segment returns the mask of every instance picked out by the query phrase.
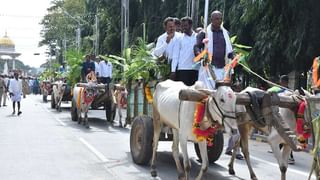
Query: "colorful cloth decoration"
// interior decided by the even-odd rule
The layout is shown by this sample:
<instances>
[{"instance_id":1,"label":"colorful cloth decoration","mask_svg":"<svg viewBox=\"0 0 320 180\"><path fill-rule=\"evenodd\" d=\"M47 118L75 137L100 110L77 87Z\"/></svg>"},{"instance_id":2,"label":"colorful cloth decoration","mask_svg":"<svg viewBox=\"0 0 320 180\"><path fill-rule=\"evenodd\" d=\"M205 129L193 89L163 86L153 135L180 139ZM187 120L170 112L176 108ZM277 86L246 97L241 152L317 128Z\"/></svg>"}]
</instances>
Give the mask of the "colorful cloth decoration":
<instances>
[{"instance_id":1,"label":"colorful cloth decoration","mask_svg":"<svg viewBox=\"0 0 320 180\"><path fill-rule=\"evenodd\" d=\"M205 113L205 103L201 102L198 102L196 105L196 109L194 115L194 121L192 129L193 134L195 135L198 142L206 140L208 146L213 146L214 135L216 132L218 128L217 126L212 126L205 130L201 130L200 128L200 124L204 117Z\"/></svg>"},{"instance_id":2,"label":"colorful cloth decoration","mask_svg":"<svg viewBox=\"0 0 320 180\"><path fill-rule=\"evenodd\" d=\"M306 139L310 137L310 128L309 128L305 125L304 114L306 103L305 101L301 101L298 106L298 109L296 121L296 128L297 138L300 143L306 148L307 144Z\"/></svg>"}]
</instances>

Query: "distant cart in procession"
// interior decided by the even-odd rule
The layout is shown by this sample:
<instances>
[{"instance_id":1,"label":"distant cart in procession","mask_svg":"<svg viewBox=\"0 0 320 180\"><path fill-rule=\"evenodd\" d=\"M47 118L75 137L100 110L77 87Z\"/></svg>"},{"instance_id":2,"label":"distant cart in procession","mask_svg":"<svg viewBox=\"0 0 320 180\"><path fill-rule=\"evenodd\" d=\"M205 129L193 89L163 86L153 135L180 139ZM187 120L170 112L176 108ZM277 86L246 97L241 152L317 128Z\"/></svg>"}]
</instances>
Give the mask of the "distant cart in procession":
<instances>
[{"instance_id":1,"label":"distant cart in procession","mask_svg":"<svg viewBox=\"0 0 320 180\"><path fill-rule=\"evenodd\" d=\"M96 84L92 86L89 87L88 83L78 83L74 86L78 87L89 88L94 88L96 92L96 93L92 102L90 106L90 110L103 110L105 111L106 119L107 121L112 122L115 116L115 103L113 97L113 85L111 84ZM71 117L72 121L78 121L78 117L77 113L78 109L77 105L76 98L70 98L72 99L71 108Z\"/></svg>"},{"instance_id":2,"label":"distant cart in procession","mask_svg":"<svg viewBox=\"0 0 320 180\"><path fill-rule=\"evenodd\" d=\"M135 163L141 165L146 165L150 162L152 155L153 148L152 146L154 133L152 113L152 103L150 100L156 84L155 80L154 82L145 83L143 82L138 82L129 87L128 92L127 123L131 123L130 144L130 149L132 158ZM211 146L207 146L207 151L209 163L213 163L218 160L223 150L224 142L223 135L223 131L217 131L214 136L213 145ZM172 141L173 137L172 130L168 127L164 126L162 128L159 141ZM195 143L194 146L197 156L201 160L200 150L197 143Z\"/></svg>"}]
</instances>

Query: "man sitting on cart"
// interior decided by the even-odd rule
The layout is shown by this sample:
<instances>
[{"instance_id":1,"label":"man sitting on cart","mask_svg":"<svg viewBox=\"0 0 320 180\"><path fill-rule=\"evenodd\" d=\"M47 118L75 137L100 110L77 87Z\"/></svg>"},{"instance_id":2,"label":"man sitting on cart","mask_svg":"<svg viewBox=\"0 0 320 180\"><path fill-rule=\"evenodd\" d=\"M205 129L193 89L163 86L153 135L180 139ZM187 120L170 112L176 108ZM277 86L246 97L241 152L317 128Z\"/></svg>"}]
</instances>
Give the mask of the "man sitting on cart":
<instances>
[{"instance_id":1,"label":"man sitting on cart","mask_svg":"<svg viewBox=\"0 0 320 180\"><path fill-rule=\"evenodd\" d=\"M94 61L93 63L90 59L90 57L91 56L87 55L85 57L85 62L82 63L81 76L81 81L84 82L86 81L86 78L88 74L92 71L95 71L95 66Z\"/></svg>"}]
</instances>

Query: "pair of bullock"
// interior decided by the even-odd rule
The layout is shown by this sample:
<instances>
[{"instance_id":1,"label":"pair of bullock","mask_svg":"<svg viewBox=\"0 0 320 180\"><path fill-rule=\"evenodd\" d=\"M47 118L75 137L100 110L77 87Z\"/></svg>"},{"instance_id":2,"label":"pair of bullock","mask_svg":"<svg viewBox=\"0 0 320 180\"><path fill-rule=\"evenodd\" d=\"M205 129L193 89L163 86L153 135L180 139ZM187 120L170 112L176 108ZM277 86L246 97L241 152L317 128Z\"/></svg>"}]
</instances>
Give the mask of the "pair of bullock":
<instances>
[{"instance_id":1,"label":"pair of bullock","mask_svg":"<svg viewBox=\"0 0 320 180\"><path fill-rule=\"evenodd\" d=\"M187 141L197 142L199 146L202 162L201 169L196 179L201 180L208 167L207 142L204 140L199 142L192 131L196 101L200 101L205 99L205 114L211 125L218 125L223 126L227 132L233 129L239 129L241 140L241 148L248 166L250 173L251 179L257 179L250 162L248 147L248 135L252 126L254 126L252 113L244 106L238 106L236 109L236 101L239 101L239 98L228 85L217 83L217 89L213 91L206 90L201 82L197 82L194 86L189 87L180 82L176 82L167 80L158 84L155 90L153 102L153 124L154 128L153 147L153 153L151 163L151 175L156 178L157 174L155 164L157 148L162 125L164 124L172 128L173 136L173 140L172 151L178 172L179 179L189 179L191 164L188 156L187 147ZM284 108L272 107L267 98L264 106L264 101L261 106L265 108L263 114L268 122L263 126L258 127L269 134L268 139L275 156L278 161L281 174L281 179L284 180L287 167L287 161L290 151L290 143L283 140L282 136L279 135L278 131L271 127L271 120L289 123L290 127L293 131L295 127L295 114L291 109ZM191 89L195 92L199 92L196 96L201 98L182 98L180 90ZM235 153L233 153L229 166L229 174L235 174L233 167ZM181 148L183 159L183 168L179 160L179 143ZM259 89L244 89L240 94L247 95L246 91L255 91ZM281 155L279 147L280 142L285 144ZM240 145L240 141L238 141L234 148ZM243 109L238 113L235 111L239 109ZM180 99L188 99L189 101L183 101ZM191 99L195 101L190 101Z\"/></svg>"}]
</instances>

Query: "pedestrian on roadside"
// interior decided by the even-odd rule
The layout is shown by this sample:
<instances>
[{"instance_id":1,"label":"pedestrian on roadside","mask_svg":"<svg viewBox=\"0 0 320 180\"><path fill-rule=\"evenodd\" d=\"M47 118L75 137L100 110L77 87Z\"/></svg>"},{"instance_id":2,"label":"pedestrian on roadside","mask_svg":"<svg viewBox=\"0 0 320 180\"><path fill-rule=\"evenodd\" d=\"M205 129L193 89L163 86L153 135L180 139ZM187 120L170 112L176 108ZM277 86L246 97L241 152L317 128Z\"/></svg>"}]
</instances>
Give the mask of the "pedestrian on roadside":
<instances>
[{"instance_id":1,"label":"pedestrian on roadside","mask_svg":"<svg viewBox=\"0 0 320 180\"><path fill-rule=\"evenodd\" d=\"M3 105L4 107L7 106L6 103L7 99L8 87L9 81L9 77L6 75L4 75L4 85L5 83L4 88L4 92L2 98L3 96Z\"/></svg>"},{"instance_id":2,"label":"pedestrian on roadside","mask_svg":"<svg viewBox=\"0 0 320 180\"><path fill-rule=\"evenodd\" d=\"M5 91L5 84L4 77L2 74L0 77L0 108L1 106L3 94Z\"/></svg>"},{"instance_id":3,"label":"pedestrian on roadside","mask_svg":"<svg viewBox=\"0 0 320 180\"><path fill-rule=\"evenodd\" d=\"M17 103L18 108L18 112L17 115L19 116L22 112L20 111L21 105L20 100L21 102L22 88L22 82L19 78L19 76L18 72L14 72L14 78L10 80L9 89L9 94L13 103L13 112L12 114L14 115L16 111L15 110L15 104Z\"/></svg>"},{"instance_id":4,"label":"pedestrian on roadside","mask_svg":"<svg viewBox=\"0 0 320 180\"><path fill-rule=\"evenodd\" d=\"M23 98L26 98L26 95L29 94L29 88L28 84L27 79L28 78L24 77L22 79L22 84Z\"/></svg>"}]
</instances>

